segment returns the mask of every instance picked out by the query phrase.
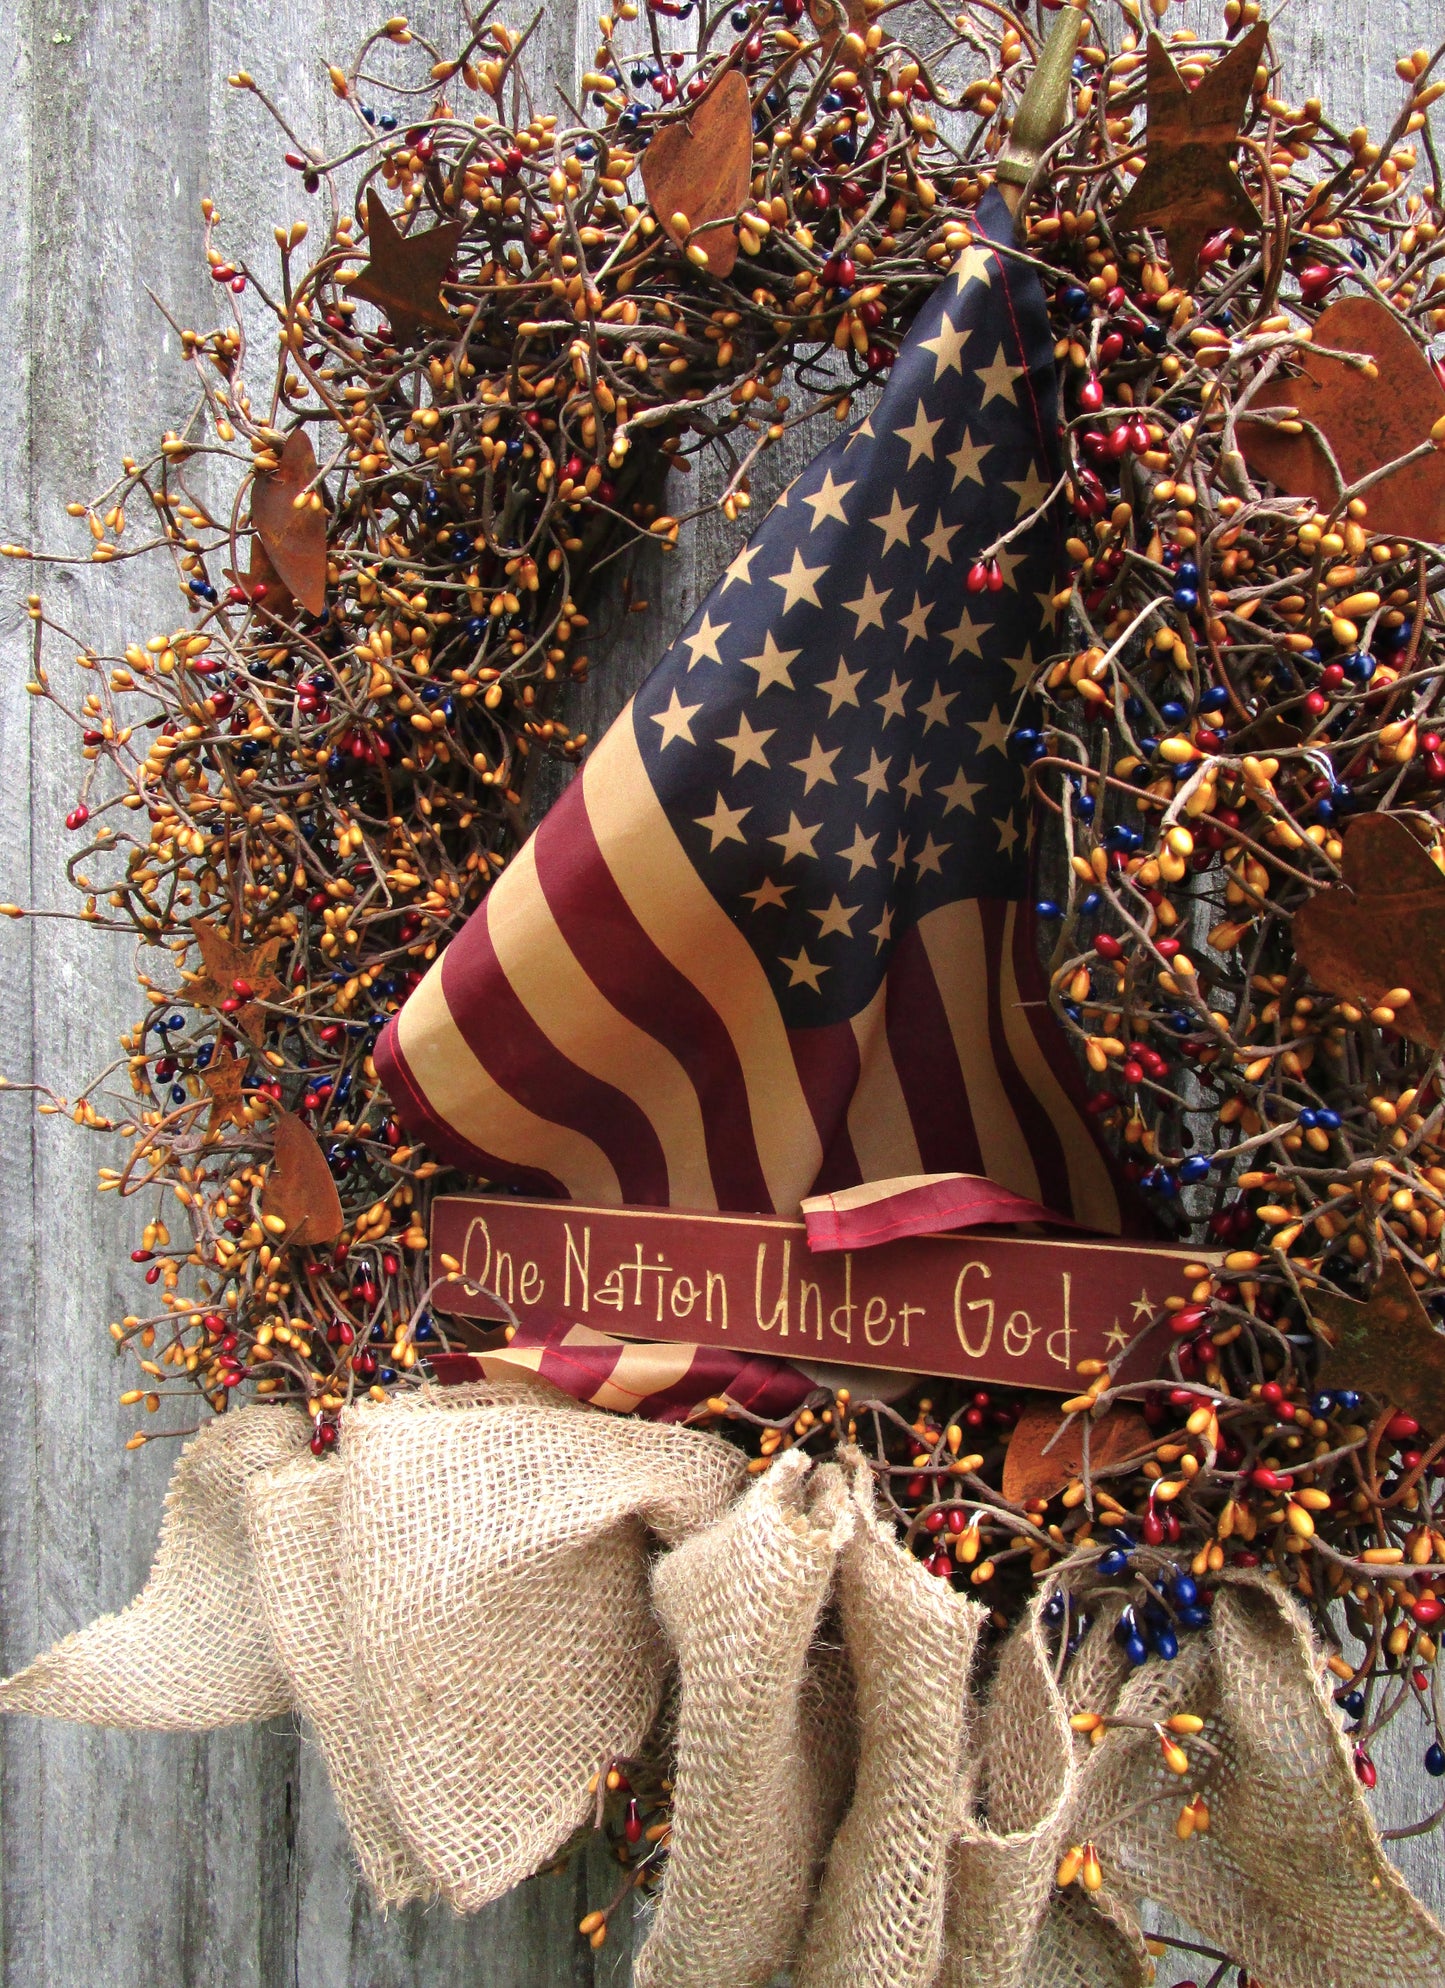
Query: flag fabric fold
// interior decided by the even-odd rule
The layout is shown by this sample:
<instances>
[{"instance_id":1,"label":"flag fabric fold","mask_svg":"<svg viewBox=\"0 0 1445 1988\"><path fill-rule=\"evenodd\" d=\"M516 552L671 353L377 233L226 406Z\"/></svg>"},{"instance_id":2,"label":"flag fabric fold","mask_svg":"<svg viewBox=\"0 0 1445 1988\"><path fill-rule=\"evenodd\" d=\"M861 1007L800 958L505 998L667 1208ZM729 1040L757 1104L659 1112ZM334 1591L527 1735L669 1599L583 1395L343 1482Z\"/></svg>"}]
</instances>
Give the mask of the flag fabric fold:
<instances>
[{"instance_id":1,"label":"flag fabric fold","mask_svg":"<svg viewBox=\"0 0 1445 1988\"><path fill-rule=\"evenodd\" d=\"M378 1042L377 1065L408 1132L481 1179L581 1201L795 1213L803 1199L882 1179L944 1173L983 1176L1023 1200L1100 1232L1120 1231L1121 1196L1084 1112L1079 1075L1048 1009L1032 921L1027 783L1008 736L1051 624L1058 530L1042 507L1056 477L1056 378L1044 296L1032 269L1010 252L1011 216L994 192L977 211L975 237L920 314L872 414L822 452L787 492Z\"/></svg>"},{"instance_id":2,"label":"flag fabric fold","mask_svg":"<svg viewBox=\"0 0 1445 1988\"><path fill-rule=\"evenodd\" d=\"M564 1319L545 1326L518 1324L507 1343L482 1351L450 1351L432 1354L427 1364L434 1378L446 1386L524 1378L545 1381L578 1401L608 1410L663 1422L682 1422L708 1400L725 1396L734 1406L766 1419L781 1418L799 1409L817 1384L808 1373L787 1361L741 1354L696 1343L631 1341Z\"/></svg>"}]
</instances>

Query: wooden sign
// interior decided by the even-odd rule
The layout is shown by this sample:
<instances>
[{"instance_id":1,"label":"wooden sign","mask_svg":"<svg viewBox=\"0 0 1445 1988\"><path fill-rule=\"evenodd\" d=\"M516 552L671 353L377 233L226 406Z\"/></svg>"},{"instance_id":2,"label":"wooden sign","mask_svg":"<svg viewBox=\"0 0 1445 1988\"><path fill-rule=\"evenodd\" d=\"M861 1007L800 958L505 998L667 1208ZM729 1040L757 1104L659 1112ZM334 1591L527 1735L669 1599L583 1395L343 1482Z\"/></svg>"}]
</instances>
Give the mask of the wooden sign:
<instances>
[{"instance_id":1,"label":"wooden sign","mask_svg":"<svg viewBox=\"0 0 1445 1988\"><path fill-rule=\"evenodd\" d=\"M488 1195L439 1198L433 1208L431 1246L437 1275L444 1255L461 1265L460 1275L438 1286L433 1302L445 1313L545 1326L562 1319L641 1339L697 1342L737 1351L933 1375L951 1375L1073 1393L1079 1359L1114 1357L1156 1315L1169 1295L1186 1295L1187 1251L1104 1241L1051 1241L976 1233L905 1238L865 1250L810 1253L803 1222L780 1218L631 1207L605 1208ZM1140 1374L1154 1371L1158 1349L1145 1346L1136 1358Z\"/></svg>"}]
</instances>

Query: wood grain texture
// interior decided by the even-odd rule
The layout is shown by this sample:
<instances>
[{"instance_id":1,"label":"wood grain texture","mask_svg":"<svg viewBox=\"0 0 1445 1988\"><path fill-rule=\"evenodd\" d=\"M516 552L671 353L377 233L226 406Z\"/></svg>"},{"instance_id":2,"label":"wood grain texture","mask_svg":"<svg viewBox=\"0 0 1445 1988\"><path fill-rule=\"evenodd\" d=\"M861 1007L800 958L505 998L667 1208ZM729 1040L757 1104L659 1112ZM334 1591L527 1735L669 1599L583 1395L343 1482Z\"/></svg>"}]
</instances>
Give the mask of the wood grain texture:
<instances>
[{"instance_id":1,"label":"wood grain texture","mask_svg":"<svg viewBox=\"0 0 1445 1988\"><path fill-rule=\"evenodd\" d=\"M0 146L0 537L66 544L65 501L104 486L115 458L174 420L187 400L174 342L144 294L147 284L187 323L213 323L216 302L201 266L200 194L216 198L232 245L260 252L273 222L304 217L308 204L264 118L224 80L244 63L307 134L340 129L322 64L386 10L341 0L11 0L0 57L5 109ZM188 1737L112 1734L13 1718L0 1725L0 1988L214 1988L622 1988L628 1977L628 1930L594 1957L574 1935L577 1918L611 1891L616 1871L599 1855L527 1886L471 1921L412 1908L381 1921L360 1892L318 1757L283 1725ZM134 1416L118 1407L105 1326L134 1302L130 1222L93 1188L100 1146L13 1098L0 1101L0 1658L11 1670L56 1637L129 1598L145 1576L173 1451L123 1452ZM0 1070L17 1082L39 1073L65 1093L102 1062L133 1017L127 949L61 924L5 926L0 935ZM57 905L76 761L59 728L24 695L30 636L22 600L36 574L11 567L0 578L0 897ZM1445 28L1445 0L1357 9L1341 0L1310 0L1284 17L1292 92L1319 91L1339 123L1388 121L1394 55ZM593 682L579 694L572 721L596 737L701 598L743 534L714 513L669 558L650 550L635 578L645 617L613 601L592 630ZM42 578L48 603L88 639L110 652L176 622L174 583L133 566L121 577L63 568ZM551 0L534 44L533 78L571 81L594 54L592 8ZM1380 1764L1384 1820L1413 1822L1424 1800L1415 1762L1425 1739L1404 1722ZM753 518L833 429L827 419L766 459L755 479ZM1445 1880L1437 1838L1401 1843L1398 1859L1422 1897L1445 1909ZM459 16L450 0L426 0L412 18L444 34ZM678 477L668 507L680 512L698 501ZM1180 17L1201 28L1207 15L1191 1Z\"/></svg>"}]
</instances>

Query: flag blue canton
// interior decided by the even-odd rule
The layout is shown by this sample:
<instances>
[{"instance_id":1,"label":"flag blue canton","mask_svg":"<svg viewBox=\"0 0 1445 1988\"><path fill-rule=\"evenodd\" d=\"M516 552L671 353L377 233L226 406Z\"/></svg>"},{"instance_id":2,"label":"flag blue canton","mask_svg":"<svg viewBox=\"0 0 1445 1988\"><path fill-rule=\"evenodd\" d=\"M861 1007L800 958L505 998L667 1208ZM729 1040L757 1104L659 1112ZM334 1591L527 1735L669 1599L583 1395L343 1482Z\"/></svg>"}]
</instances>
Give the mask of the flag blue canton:
<instances>
[{"instance_id":1,"label":"flag blue canton","mask_svg":"<svg viewBox=\"0 0 1445 1988\"><path fill-rule=\"evenodd\" d=\"M820 454L786 492L636 698L632 718L649 779L691 863L764 967L788 1028L822 1027L859 1013L879 990L899 940L933 909L962 898L1020 899L1029 887L1026 779L1007 739L1041 651L1058 563L1058 528L1038 512L1055 472L1055 387L1050 330L1038 285L1013 283L996 244L1011 239L1011 216L993 193L978 214L987 237L970 246L918 318L874 412Z\"/></svg>"}]
</instances>

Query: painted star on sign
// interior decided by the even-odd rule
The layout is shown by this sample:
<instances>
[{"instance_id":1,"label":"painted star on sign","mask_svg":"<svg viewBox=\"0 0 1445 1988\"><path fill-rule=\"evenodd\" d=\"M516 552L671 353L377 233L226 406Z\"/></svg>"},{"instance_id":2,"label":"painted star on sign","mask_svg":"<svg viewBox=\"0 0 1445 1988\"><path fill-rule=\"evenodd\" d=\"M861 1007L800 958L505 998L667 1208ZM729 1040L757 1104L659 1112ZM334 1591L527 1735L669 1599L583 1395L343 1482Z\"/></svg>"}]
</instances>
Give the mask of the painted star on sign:
<instances>
[{"instance_id":1,"label":"painted star on sign","mask_svg":"<svg viewBox=\"0 0 1445 1988\"><path fill-rule=\"evenodd\" d=\"M846 525L848 521L841 500L854 486L853 481L835 485L830 468L825 475L824 483L817 491L801 500L813 510L813 523L811 529L815 531L825 519L834 519Z\"/></svg>"},{"instance_id":2,"label":"painted star on sign","mask_svg":"<svg viewBox=\"0 0 1445 1988\"><path fill-rule=\"evenodd\" d=\"M864 785L867 792L865 805L881 793L886 793L888 789L888 772L892 762L881 758L875 749L870 749L870 765L867 770L854 776L857 782Z\"/></svg>"},{"instance_id":3,"label":"painted star on sign","mask_svg":"<svg viewBox=\"0 0 1445 1988\"><path fill-rule=\"evenodd\" d=\"M937 790L946 803L943 811L945 818L955 807L972 814L974 795L985 790L983 782L970 782L961 768L950 781Z\"/></svg>"},{"instance_id":4,"label":"painted star on sign","mask_svg":"<svg viewBox=\"0 0 1445 1988\"><path fill-rule=\"evenodd\" d=\"M859 708L856 687L866 674L866 670L848 671L844 658L840 657L837 670L831 679L820 682L816 687L828 695L830 702L828 717L832 718L844 704Z\"/></svg>"},{"instance_id":5,"label":"painted star on sign","mask_svg":"<svg viewBox=\"0 0 1445 1988\"><path fill-rule=\"evenodd\" d=\"M907 631L907 639L905 643L905 653L915 640L924 640L927 636L927 620L932 608L933 603L923 604L920 594L916 590L914 604L909 614L901 618L900 626Z\"/></svg>"},{"instance_id":6,"label":"painted star on sign","mask_svg":"<svg viewBox=\"0 0 1445 1988\"><path fill-rule=\"evenodd\" d=\"M868 838L864 836L860 825L855 824L854 839L849 847L838 852L841 858L849 862L849 877L850 883L863 868L877 868L873 850L878 838L876 833Z\"/></svg>"},{"instance_id":7,"label":"painted star on sign","mask_svg":"<svg viewBox=\"0 0 1445 1988\"><path fill-rule=\"evenodd\" d=\"M1131 1302L1135 1323L1152 1320L1155 1308L1146 1287L1142 1287L1139 1297Z\"/></svg>"},{"instance_id":8,"label":"painted star on sign","mask_svg":"<svg viewBox=\"0 0 1445 1988\"><path fill-rule=\"evenodd\" d=\"M764 747L774 734L774 729L754 730L745 714L739 713L738 729L733 735L718 738L717 743L731 752L733 756L732 772L735 776L744 765L752 763L768 768Z\"/></svg>"},{"instance_id":9,"label":"painted star on sign","mask_svg":"<svg viewBox=\"0 0 1445 1988\"><path fill-rule=\"evenodd\" d=\"M903 506L896 488L892 494L890 508L886 514L874 518L868 521L883 532L884 540L880 556L886 556L893 544L908 545L908 525L918 509L917 505Z\"/></svg>"},{"instance_id":10,"label":"painted star on sign","mask_svg":"<svg viewBox=\"0 0 1445 1988\"><path fill-rule=\"evenodd\" d=\"M963 377L962 353L970 335L967 329L962 330L946 316L942 321L938 337L921 342L924 349L935 354L935 383L951 370Z\"/></svg>"},{"instance_id":11,"label":"painted star on sign","mask_svg":"<svg viewBox=\"0 0 1445 1988\"><path fill-rule=\"evenodd\" d=\"M756 543L749 543L739 550L727 568L719 589L719 594L725 594L730 586L736 583L747 585L752 585L750 567L760 548Z\"/></svg>"},{"instance_id":12,"label":"painted star on sign","mask_svg":"<svg viewBox=\"0 0 1445 1988\"><path fill-rule=\"evenodd\" d=\"M798 857L816 858L816 852L812 845L823 824L804 826L798 820L796 813L790 811L788 827L784 832L768 839L783 849L783 861L791 861Z\"/></svg>"},{"instance_id":13,"label":"painted star on sign","mask_svg":"<svg viewBox=\"0 0 1445 1988\"><path fill-rule=\"evenodd\" d=\"M921 399L917 406L913 423L909 426L894 430L898 439L906 441L909 446L909 459L907 467L910 471L920 456L932 462L934 455L933 437L943 425L942 418L930 421L926 416Z\"/></svg>"},{"instance_id":14,"label":"painted star on sign","mask_svg":"<svg viewBox=\"0 0 1445 1988\"><path fill-rule=\"evenodd\" d=\"M1128 1343L1128 1336L1116 1318L1105 1334L1105 1350L1110 1353L1124 1350Z\"/></svg>"},{"instance_id":15,"label":"painted star on sign","mask_svg":"<svg viewBox=\"0 0 1445 1988\"><path fill-rule=\"evenodd\" d=\"M984 389L980 408L986 407L993 398L1001 398L1011 401L1015 398L1014 382L1021 376L1021 369L1010 363L1001 344L994 359L988 366L975 369L975 374Z\"/></svg>"},{"instance_id":16,"label":"painted star on sign","mask_svg":"<svg viewBox=\"0 0 1445 1988\"><path fill-rule=\"evenodd\" d=\"M785 652L779 649L770 630L765 632L763 650L759 655L742 659L743 665L757 671L759 676L758 693L775 686L791 691L795 688L790 677L790 666L800 653L800 648Z\"/></svg>"},{"instance_id":17,"label":"painted star on sign","mask_svg":"<svg viewBox=\"0 0 1445 1988\"><path fill-rule=\"evenodd\" d=\"M808 914L820 920L819 939L835 933L851 938L851 921L858 913L862 906L843 907L838 894L834 893L828 907L824 910L813 910Z\"/></svg>"},{"instance_id":18,"label":"painted star on sign","mask_svg":"<svg viewBox=\"0 0 1445 1988\"><path fill-rule=\"evenodd\" d=\"M779 586L784 594L784 614L801 601L817 608L821 607L816 590L815 582L827 569L826 563L813 569L804 564L799 550L795 547L790 568L787 574L770 576L773 584Z\"/></svg>"},{"instance_id":19,"label":"painted star on sign","mask_svg":"<svg viewBox=\"0 0 1445 1988\"><path fill-rule=\"evenodd\" d=\"M982 470L983 457L992 452L993 445L987 444L980 448L969 434L964 434L958 449L945 458L954 471L952 492L956 492L965 481L974 481L982 486L986 483Z\"/></svg>"},{"instance_id":20,"label":"painted star on sign","mask_svg":"<svg viewBox=\"0 0 1445 1988\"><path fill-rule=\"evenodd\" d=\"M688 668L692 668L701 660L705 659L721 664L722 660L718 647L718 641L731 625L730 623L712 624L709 613L705 611L702 622L693 634L682 638L690 653Z\"/></svg>"},{"instance_id":21,"label":"painted star on sign","mask_svg":"<svg viewBox=\"0 0 1445 1988\"><path fill-rule=\"evenodd\" d=\"M864 590L858 598L842 603L844 610L856 616L855 638L861 636L865 629L874 626L884 629L882 607L891 596L892 588L879 592L874 589L870 575L865 575Z\"/></svg>"},{"instance_id":22,"label":"painted star on sign","mask_svg":"<svg viewBox=\"0 0 1445 1988\"><path fill-rule=\"evenodd\" d=\"M701 703L691 706L682 705L675 686L671 690L669 705L665 712L652 714L652 721L661 727L660 752L675 740L679 739L691 745L696 743L690 729L692 719L703 707Z\"/></svg>"},{"instance_id":23,"label":"painted star on sign","mask_svg":"<svg viewBox=\"0 0 1445 1988\"><path fill-rule=\"evenodd\" d=\"M819 984L820 976L831 969L824 963L813 963L801 946L797 955L792 958L780 955L780 963L790 969L789 987L806 984L815 992L820 991Z\"/></svg>"},{"instance_id":24,"label":"painted star on sign","mask_svg":"<svg viewBox=\"0 0 1445 1988\"><path fill-rule=\"evenodd\" d=\"M925 571L930 571L934 563L939 560L951 564L950 544L952 539L962 529L962 525L945 527L941 511L938 520L932 532L922 539L921 543L928 548L929 554Z\"/></svg>"},{"instance_id":25,"label":"painted star on sign","mask_svg":"<svg viewBox=\"0 0 1445 1988\"><path fill-rule=\"evenodd\" d=\"M890 672L890 685L884 694L873 700L884 712L882 723L882 729L895 717L902 718L905 714L905 686L900 684L896 672Z\"/></svg>"},{"instance_id":26,"label":"painted star on sign","mask_svg":"<svg viewBox=\"0 0 1445 1988\"><path fill-rule=\"evenodd\" d=\"M756 889L742 894L752 902L756 913L770 907L786 909L786 898L793 888L792 884L781 883L771 878L765 878Z\"/></svg>"},{"instance_id":27,"label":"painted star on sign","mask_svg":"<svg viewBox=\"0 0 1445 1988\"><path fill-rule=\"evenodd\" d=\"M991 749L1007 755L1010 726L995 704L986 721L967 721L978 736L978 750L979 754Z\"/></svg>"},{"instance_id":28,"label":"painted star on sign","mask_svg":"<svg viewBox=\"0 0 1445 1988\"><path fill-rule=\"evenodd\" d=\"M724 841L734 841L746 845L747 838L741 831L741 824L744 818L751 810L747 807L735 810L728 808L720 792L712 815L696 818L697 825L707 828L711 836L710 853L715 853Z\"/></svg>"},{"instance_id":29,"label":"painted star on sign","mask_svg":"<svg viewBox=\"0 0 1445 1988\"><path fill-rule=\"evenodd\" d=\"M919 707L919 712L926 720L924 731L925 736L934 724L947 726L949 706L956 700L959 693L944 693L941 682L936 685L932 696Z\"/></svg>"},{"instance_id":30,"label":"painted star on sign","mask_svg":"<svg viewBox=\"0 0 1445 1988\"><path fill-rule=\"evenodd\" d=\"M832 770L833 761L840 755L842 747L825 750L815 733L810 753L804 758L791 762L792 767L802 773L805 779L805 798L816 784L837 785L836 778Z\"/></svg>"}]
</instances>

